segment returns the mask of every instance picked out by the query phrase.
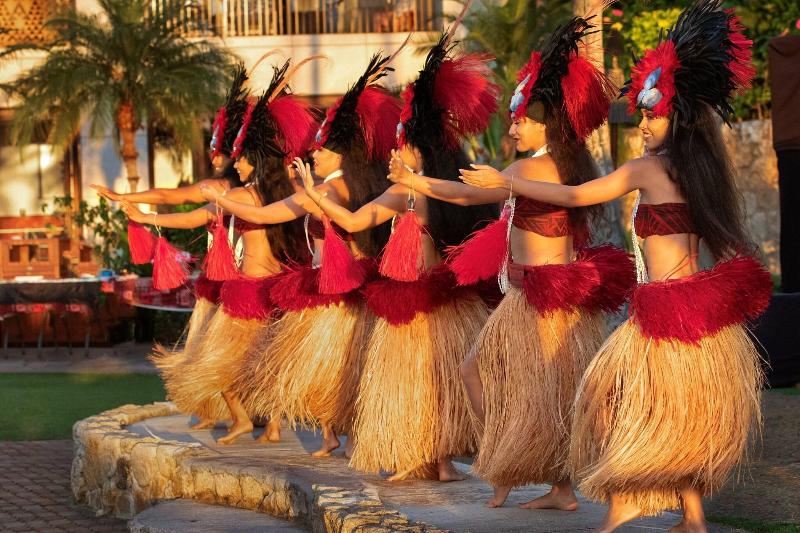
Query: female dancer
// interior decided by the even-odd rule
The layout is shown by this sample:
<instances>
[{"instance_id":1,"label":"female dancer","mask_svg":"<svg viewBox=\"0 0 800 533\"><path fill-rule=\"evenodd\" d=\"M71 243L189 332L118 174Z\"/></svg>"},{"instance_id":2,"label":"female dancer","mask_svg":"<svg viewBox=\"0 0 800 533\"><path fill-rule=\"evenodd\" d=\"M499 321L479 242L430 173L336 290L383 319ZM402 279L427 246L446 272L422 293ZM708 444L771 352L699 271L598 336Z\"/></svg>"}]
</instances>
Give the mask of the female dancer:
<instances>
[{"instance_id":1,"label":"female dancer","mask_svg":"<svg viewBox=\"0 0 800 533\"><path fill-rule=\"evenodd\" d=\"M378 254L388 238L388 227L383 226L351 235L325 221L326 226L306 216L308 233L314 238L315 261L321 268L310 265L297 268L278 282L270 293L285 314L269 336L263 337L239 370L240 381L235 388L244 397L248 412L254 416L286 417L292 422L322 426L323 446L313 455L320 457L328 455L340 445L336 433L349 433L362 364L362 346L369 331L370 319L358 290L374 269L369 258ZM399 116L399 104L386 90L374 83L383 75L390 59L376 55L354 86L330 109L317 137L317 149L313 154L315 174L326 177L316 189L336 203L357 208L381 194L388 185L383 177L394 138L394 128ZM323 214L306 193L299 193L261 208L241 204L228 197L220 197L214 189L203 188L207 197L242 219L261 224L274 224L296 219L309 213L318 218Z\"/></svg>"},{"instance_id":2,"label":"female dancer","mask_svg":"<svg viewBox=\"0 0 800 533\"><path fill-rule=\"evenodd\" d=\"M268 293L282 267L281 262L298 260L298 251L302 249L302 229L295 224L279 225L268 229L236 220L234 225L244 245L240 276L224 282L220 290L221 307L207 325L205 333L197 343L197 353L175 369L177 378L172 395L178 405L192 406L191 410L207 418L213 418L221 396L234 420L227 435L217 442L229 444L242 434L251 431L253 427L237 396L229 391L237 361L245 355L254 336L273 316L275 309ZM277 70L269 88L257 101L249 103L231 153L236 160L235 167L248 186L229 191L227 195L252 205L261 205L289 195L293 192L285 164L286 158L305 153L316 123L306 107L282 91L288 64ZM176 228L190 228L211 222L215 217L215 208L210 205L191 212L162 215L142 213L130 204L125 204L124 208L131 218L137 222Z\"/></svg>"},{"instance_id":3,"label":"female dancer","mask_svg":"<svg viewBox=\"0 0 800 533\"><path fill-rule=\"evenodd\" d=\"M770 276L756 260L745 254L753 249L746 237L731 164L721 138L717 114L727 121L733 91L751 80L750 43L733 12L721 10L721 0L701 0L682 13L668 38L636 64L628 91L632 111L641 107L646 154L607 176L578 186L517 180L513 185L515 192L537 200L570 207L598 204L638 189L640 202L634 218L635 233L644 238L644 261L638 261L641 284L633 294L629 319L613 333L590 365L580 385L575 404L570 462L584 495L612 503L600 531L607 532L636 517L682 506L685 515L675 531L706 531L701 498L721 486L746 449L749 429L760 421L759 400L761 373L758 356L744 324L761 313L768 303L771 290ZM473 171L463 171L465 181L476 186L509 189L510 179L480 165ZM698 242L701 237L718 262L711 270L698 271Z\"/></svg>"},{"instance_id":4,"label":"female dancer","mask_svg":"<svg viewBox=\"0 0 800 533\"><path fill-rule=\"evenodd\" d=\"M528 508L576 509L578 505L569 480L563 473L569 445L570 408L580 377L605 336L602 311L614 311L621 305L633 281L633 269L624 253L609 246L574 250L587 242L590 209L565 209L520 197L515 203L516 183L530 178L555 183L579 184L596 176L597 172L584 141L590 132L604 122L608 112L611 91L602 71L578 55L578 46L592 26L585 19L577 18L555 31L541 52L533 52L517 78L521 81L509 105L513 122L509 132L520 151L535 150L534 156L511 164L501 175L516 178L513 191L485 190L448 181L413 176L396 156L392 161L390 179L407 185L411 183L423 194L464 205L508 200L501 218L454 252L448 262L462 284L500 275L501 286L507 293L482 330L473 352L462 366L462 375L482 436L474 470L496 488L488 507L502 506L512 487L532 483L554 482L551 492L522 506Z\"/></svg>"},{"instance_id":5,"label":"female dancer","mask_svg":"<svg viewBox=\"0 0 800 533\"><path fill-rule=\"evenodd\" d=\"M232 145L242 121L250 92L243 87L247 80L247 72L241 63L237 68L232 85L227 95L225 104L218 110L212 131L212 138L209 151L213 167L220 177L175 189L154 189L137 193L119 194L99 185L91 185L96 192L109 200L173 205L203 201L198 184L203 183L223 191L243 186L233 165L230 156ZM222 281L210 279L202 272L194 283L196 302L188 325L185 342L180 349L169 350L157 345L152 360L160 371L168 396L174 401L179 398L175 393L174 384L182 378L179 369L186 359L191 357L197 352L197 343L219 304L219 294ZM211 418L200 417L192 429L201 429L214 426L217 416L222 416L225 412L208 412ZM177 407L183 412L191 412L190 408L178 402ZM214 229L215 221L208 225L209 239ZM129 232L129 239L136 238Z\"/></svg>"},{"instance_id":6,"label":"female dancer","mask_svg":"<svg viewBox=\"0 0 800 533\"><path fill-rule=\"evenodd\" d=\"M443 481L463 480L465 476L452 465L451 457L475 452L475 432L470 419L467 400L457 370L488 316L486 305L474 290L456 289L452 273L438 266L445 248L459 244L474 229L497 214L494 206L461 207L422 197L416 198L413 188L395 184L376 199L354 212L333 202L314 189L311 174L300 162L297 166L305 180L307 194L336 223L351 233L376 226L396 216L395 228L381 262L382 279L368 283L363 290L369 307L377 317L366 351L366 359L359 390L354 431L357 440L350 466L370 472L395 471L391 479L403 479L413 473ZM484 57L472 55L450 58L452 28L431 51L417 80L403 91L404 106L398 128L401 158L415 173L425 169L431 177L454 178L458 168L468 161L461 147L464 137L484 130L497 107L498 91Z\"/></svg>"}]
</instances>

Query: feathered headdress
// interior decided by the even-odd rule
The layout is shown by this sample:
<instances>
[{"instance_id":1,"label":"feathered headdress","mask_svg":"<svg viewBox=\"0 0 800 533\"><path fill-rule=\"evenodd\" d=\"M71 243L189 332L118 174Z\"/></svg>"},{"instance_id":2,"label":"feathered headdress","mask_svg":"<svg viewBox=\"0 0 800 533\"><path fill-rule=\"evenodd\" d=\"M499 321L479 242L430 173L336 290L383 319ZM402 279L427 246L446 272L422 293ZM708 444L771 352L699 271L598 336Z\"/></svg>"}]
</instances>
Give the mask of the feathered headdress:
<instances>
[{"instance_id":1,"label":"feathered headdress","mask_svg":"<svg viewBox=\"0 0 800 533\"><path fill-rule=\"evenodd\" d=\"M400 111L400 104L386 89L375 83L393 69L387 65L394 57L384 57L379 53L373 56L366 70L354 85L328 109L326 117L317 133L315 143L316 147L324 147L338 153L346 153L358 146L363 146L368 157L373 161L382 161L387 159L395 143L395 126L398 122Z\"/></svg>"},{"instance_id":2,"label":"feathered headdress","mask_svg":"<svg viewBox=\"0 0 800 533\"><path fill-rule=\"evenodd\" d=\"M248 106L249 90L243 86L249 78L243 63L237 65L232 85L226 97L225 104L217 110L212 127L212 135L210 143L210 155L211 159L220 154L227 155L231 154L233 142L239 129L241 120Z\"/></svg>"},{"instance_id":3,"label":"feathered headdress","mask_svg":"<svg viewBox=\"0 0 800 533\"><path fill-rule=\"evenodd\" d=\"M493 81L493 74L487 63L492 57L484 55L471 54L452 57L450 53L455 45L451 44L452 30L443 34L436 46L430 51L416 81L409 83L402 93L403 107L397 127L397 141L401 146L407 142L417 146L424 143L449 149L458 148L465 136L479 133L487 127L491 116L498 108L499 87Z\"/></svg>"},{"instance_id":4,"label":"feathered headdress","mask_svg":"<svg viewBox=\"0 0 800 533\"><path fill-rule=\"evenodd\" d=\"M510 101L510 113L513 119L524 117L530 104L537 102L553 111L565 106L570 125L580 139L584 139L595 129L604 123L607 118L615 89L603 70L588 59L579 55L579 46L584 38L596 31L586 18L574 17L570 22L556 29L541 51L533 51L529 61L518 73L518 85Z\"/></svg>"},{"instance_id":5,"label":"feathered headdress","mask_svg":"<svg viewBox=\"0 0 800 533\"><path fill-rule=\"evenodd\" d=\"M674 112L681 123L690 124L694 122L702 104L708 105L727 122L732 110L730 100L738 89L750 86L755 71L752 65L752 42L743 35L744 28L732 10L722 10L722 0L697 0L692 6L681 13L673 29L668 32L666 38L655 49L647 51L641 60L633 67L631 79L623 90L629 99L629 108L632 113L638 108L648 109L658 116L667 116Z\"/></svg>"},{"instance_id":6,"label":"feathered headdress","mask_svg":"<svg viewBox=\"0 0 800 533\"><path fill-rule=\"evenodd\" d=\"M244 153L257 151L268 157L281 157L288 161L297 156L304 156L310 146L317 124L309 106L290 94L287 83L291 75L307 60L290 70L288 60L280 67L273 67L274 73L270 84L257 100L251 100L246 108L241 125L234 141L231 156L235 158Z\"/></svg>"}]
</instances>

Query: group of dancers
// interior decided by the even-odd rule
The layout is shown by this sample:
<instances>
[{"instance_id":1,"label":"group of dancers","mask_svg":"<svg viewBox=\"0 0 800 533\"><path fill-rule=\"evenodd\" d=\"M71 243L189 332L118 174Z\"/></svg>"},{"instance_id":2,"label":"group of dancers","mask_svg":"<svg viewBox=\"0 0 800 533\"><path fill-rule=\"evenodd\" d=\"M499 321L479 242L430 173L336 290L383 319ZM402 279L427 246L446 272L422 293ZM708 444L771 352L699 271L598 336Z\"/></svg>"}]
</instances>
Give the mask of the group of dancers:
<instances>
[{"instance_id":1,"label":"group of dancers","mask_svg":"<svg viewBox=\"0 0 800 533\"><path fill-rule=\"evenodd\" d=\"M260 442L279 441L282 419L294 426L321 428L324 442L314 457L330 456L344 434L350 466L360 471L450 481L466 477L451 463L454 457L475 455L474 472L495 487L489 507L502 506L511 488L533 483L551 483L551 492L521 506L573 510L578 506L572 482L589 498L611 504L601 531L610 531L635 517L683 507L683 518L676 531L705 531L701 499L721 487L745 454L751 430L760 423L761 361L745 327L770 301L771 281L746 235L731 163L721 139L718 119L729 120L733 93L751 80L750 45L737 18L717 0L699 0L683 12L664 40L636 63L625 89L632 113L640 109L646 154L601 177L585 145L590 134L604 123L617 92L600 68L580 54L594 26L579 16L555 30L541 50L532 52L510 101L511 135L519 152L533 153L501 171L468 161L464 140L486 129L500 97L485 55L460 52L448 30L431 50L419 75L396 99L380 84L393 58L378 55L318 124L316 112L290 94L288 64L276 69L271 84L260 96L251 95L242 67L215 121L211 146L213 164L222 172L231 161L237 174L169 192L155 190L124 195L97 190L120 202L133 223L173 228L208 227L213 238L203 274L195 281L197 300L184 346L174 350L159 349L154 357L170 397L181 410L199 417L196 428L210 428L219 420L233 420L220 445L253 431L253 420L268 421ZM635 191L640 194L634 212L634 256L610 245L591 246L601 204ZM133 203L203 202L208 205L187 213L142 213ZM630 317L609 336L605 320L628 302ZM701 271L698 256L701 238L717 264Z\"/></svg>"}]
</instances>

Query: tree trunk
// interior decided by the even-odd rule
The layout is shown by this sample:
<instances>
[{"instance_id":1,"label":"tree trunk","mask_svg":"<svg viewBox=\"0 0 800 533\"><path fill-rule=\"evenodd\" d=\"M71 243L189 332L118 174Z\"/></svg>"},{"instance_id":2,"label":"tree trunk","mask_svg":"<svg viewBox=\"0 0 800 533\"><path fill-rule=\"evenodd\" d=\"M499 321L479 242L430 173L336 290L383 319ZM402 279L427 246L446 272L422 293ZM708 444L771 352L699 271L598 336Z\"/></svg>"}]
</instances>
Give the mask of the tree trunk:
<instances>
[{"instance_id":1,"label":"tree trunk","mask_svg":"<svg viewBox=\"0 0 800 533\"><path fill-rule=\"evenodd\" d=\"M135 119L133 104L130 102L124 102L120 104L117 115L117 125L121 140L121 155L126 172L126 176L130 187L130 192L136 192L139 180L138 171L138 152L136 148L136 135L139 125Z\"/></svg>"},{"instance_id":2,"label":"tree trunk","mask_svg":"<svg viewBox=\"0 0 800 533\"><path fill-rule=\"evenodd\" d=\"M604 220L593 228L595 242L610 242L618 246L625 246L621 216L621 210L620 199L604 204ZM612 160L610 127L605 124L593 132L587 143L587 147L597 163L602 175L608 174L614 170ZM590 21L602 30L603 0L573 0L573 13L584 18L595 17ZM596 63L600 68L604 68L604 52L602 31L598 31L586 38L588 46L588 57Z\"/></svg>"}]
</instances>

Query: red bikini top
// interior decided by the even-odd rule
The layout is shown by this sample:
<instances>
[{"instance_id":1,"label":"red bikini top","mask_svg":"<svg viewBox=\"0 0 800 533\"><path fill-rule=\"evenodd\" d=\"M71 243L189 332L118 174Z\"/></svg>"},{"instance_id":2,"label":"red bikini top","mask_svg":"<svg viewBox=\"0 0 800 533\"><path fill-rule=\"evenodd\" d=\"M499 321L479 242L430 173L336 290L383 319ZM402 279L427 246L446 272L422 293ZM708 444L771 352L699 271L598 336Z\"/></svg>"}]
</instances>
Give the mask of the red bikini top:
<instances>
[{"instance_id":1,"label":"red bikini top","mask_svg":"<svg viewBox=\"0 0 800 533\"><path fill-rule=\"evenodd\" d=\"M314 239L324 239L324 227L323 222L319 219L309 216L309 218L307 226L309 235ZM332 226L336 232L343 240L350 241L354 240L352 235L338 225L332 222Z\"/></svg>"},{"instance_id":2,"label":"red bikini top","mask_svg":"<svg viewBox=\"0 0 800 533\"><path fill-rule=\"evenodd\" d=\"M655 235L661 236L666 235L690 233L697 233L689 215L687 203L662 203L660 204L639 204L634 224L636 233L639 237L644 238Z\"/></svg>"},{"instance_id":3,"label":"red bikini top","mask_svg":"<svg viewBox=\"0 0 800 533\"><path fill-rule=\"evenodd\" d=\"M516 202L512 224L516 227L523 230L533 232L546 237L562 237L572 235L582 242L588 238L588 228L574 228L570 220L568 209L563 207L522 196L518 196Z\"/></svg>"},{"instance_id":4,"label":"red bikini top","mask_svg":"<svg viewBox=\"0 0 800 533\"><path fill-rule=\"evenodd\" d=\"M265 228L265 225L258 224L247 221L238 217L236 217L234 221L234 229L236 233L241 234L251 231L257 230ZM228 226L230 222L230 216L226 215L224 219L226 226Z\"/></svg>"}]
</instances>

